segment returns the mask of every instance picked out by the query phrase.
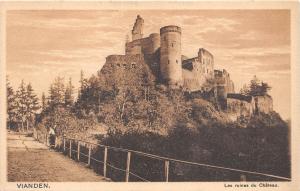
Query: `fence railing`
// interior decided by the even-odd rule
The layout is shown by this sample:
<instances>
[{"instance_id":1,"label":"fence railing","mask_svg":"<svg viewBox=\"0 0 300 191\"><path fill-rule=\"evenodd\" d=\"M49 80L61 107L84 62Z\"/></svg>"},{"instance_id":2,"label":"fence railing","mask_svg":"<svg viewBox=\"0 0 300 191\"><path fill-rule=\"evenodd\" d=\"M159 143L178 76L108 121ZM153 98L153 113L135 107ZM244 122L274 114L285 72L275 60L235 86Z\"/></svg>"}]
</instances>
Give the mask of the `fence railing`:
<instances>
[{"instance_id":1,"label":"fence railing","mask_svg":"<svg viewBox=\"0 0 300 191\"><path fill-rule=\"evenodd\" d=\"M191 166L190 170L198 167L204 168L210 171L221 171L221 174L235 173L240 181L251 181L251 176L257 177L261 177L260 180L277 181L291 181L291 179L289 178L270 174L237 169L213 165L200 163L181 160L160 156L139 151L105 145L92 143L87 141L66 137L57 137L56 139L54 148L73 159L79 162L83 162L90 167L106 178L110 178L114 177L118 181L123 181L127 182L132 181L144 181L149 182L154 180L149 180L150 169L142 169L143 172L148 172L147 178L131 169L137 165L143 168L151 165L139 164L132 162L132 156L134 155L136 160L138 157L144 157L156 161L151 164L158 163L162 164L159 170L163 172L155 172L156 174L163 174L163 176L159 176L160 180L156 179L153 181L163 181L167 182L172 181L183 181L170 177L170 164L173 164L172 172L177 168L181 169L178 164ZM49 147L49 134L34 133L34 138L43 143ZM108 174L108 168L119 172L119 176L116 176L112 173ZM124 179L120 179L120 173L125 173ZM111 162L108 161L110 155L115 157L110 157L115 160ZM116 155L112 152L121 152L121 155ZM192 180L195 181L204 181L201 179L199 180ZM134 162L144 161L142 160L137 160ZM122 162L123 168L119 166ZM221 181L225 179L220 178Z\"/></svg>"}]
</instances>

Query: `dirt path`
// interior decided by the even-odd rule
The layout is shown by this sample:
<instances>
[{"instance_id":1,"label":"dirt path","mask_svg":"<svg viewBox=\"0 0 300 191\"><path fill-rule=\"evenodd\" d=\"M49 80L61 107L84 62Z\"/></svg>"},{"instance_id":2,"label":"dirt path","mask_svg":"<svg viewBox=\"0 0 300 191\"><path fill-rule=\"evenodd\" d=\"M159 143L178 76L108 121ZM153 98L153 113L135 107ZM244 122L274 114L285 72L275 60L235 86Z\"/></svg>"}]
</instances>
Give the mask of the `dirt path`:
<instances>
[{"instance_id":1,"label":"dirt path","mask_svg":"<svg viewBox=\"0 0 300 191\"><path fill-rule=\"evenodd\" d=\"M7 135L8 137L8 181L12 182L15 181L31 181L40 182L44 181L49 182L69 182L73 181L82 182L91 182L108 181L83 165L76 162L61 154L54 151L49 150L46 146L36 141L31 137L25 137L27 136L9 132Z\"/></svg>"}]
</instances>

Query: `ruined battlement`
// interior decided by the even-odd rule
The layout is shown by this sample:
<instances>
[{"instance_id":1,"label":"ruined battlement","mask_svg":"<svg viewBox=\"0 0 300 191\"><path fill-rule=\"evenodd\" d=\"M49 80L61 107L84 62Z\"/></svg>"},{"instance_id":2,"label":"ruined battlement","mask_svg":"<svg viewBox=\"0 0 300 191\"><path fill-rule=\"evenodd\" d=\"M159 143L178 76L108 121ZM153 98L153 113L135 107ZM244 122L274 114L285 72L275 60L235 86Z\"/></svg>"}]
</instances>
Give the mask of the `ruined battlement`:
<instances>
[{"instance_id":1,"label":"ruined battlement","mask_svg":"<svg viewBox=\"0 0 300 191\"><path fill-rule=\"evenodd\" d=\"M214 74L216 78L220 78L230 76L230 74L224 69L222 70L214 70Z\"/></svg>"},{"instance_id":2,"label":"ruined battlement","mask_svg":"<svg viewBox=\"0 0 300 191\"><path fill-rule=\"evenodd\" d=\"M210 59L211 62L213 62L213 55L207 50L203 48L200 48L198 52L198 58L201 59Z\"/></svg>"},{"instance_id":3,"label":"ruined battlement","mask_svg":"<svg viewBox=\"0 0 300 191\"><path fill-rule=\"evenodd\" d=\"M132 40L140 39L143 38L143 32L144 20L140 17L142 16L138 15L134 24L132 31Z\"/></svg>"},{"instance_id":4,"label":"ruined battlement","mask_svg":"<svg viewBox=\"0 0 300 191\"><path fill-rule=\"evenodd\" d=\"M198 52L198 53L197 57L186 59L182 61L183 74L184 84L184 88L189 90L192 91L196 91L210 89L212 88L213 84L209 84L208 81L213 79L214 77L213 71L214 69L214 58L212 54L208 51L203 48L200 48Z\"/></svg>"},{"instance_id":5,"label":"ruined battlement","mask_svg":"<svg viewBox=\"0 0 300 191\"><path fill-rule=\"evenodd\" d=\"M230 74L224 69L222 70L214 70L214 76L216 84L216 85L221 86L226 86L230 85L231 81L230 78Z\"/></svg>"}]
</instances>

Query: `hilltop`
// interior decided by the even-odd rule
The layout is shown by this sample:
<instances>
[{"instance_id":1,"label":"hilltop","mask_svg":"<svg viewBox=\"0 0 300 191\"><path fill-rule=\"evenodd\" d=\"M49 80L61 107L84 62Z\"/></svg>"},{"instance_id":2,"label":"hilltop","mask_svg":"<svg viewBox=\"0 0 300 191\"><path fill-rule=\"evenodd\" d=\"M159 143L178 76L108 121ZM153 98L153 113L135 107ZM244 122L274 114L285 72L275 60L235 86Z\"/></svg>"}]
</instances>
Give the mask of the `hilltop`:
<instances>
[{"instance_id":1,"label":"hilltop","mask_svg":"<svg viewBox=\"0 0 300 191\"><path fill-rule=\"evenodd\" d=\"M239 93L235 93L234 85L230 78L230 74L225 70L214 70L214 56L204 48L200 48L197 56L193 58L188 58L181 54L181 28L177 26L166 26L162 27L159 34L153 34L143 39L143 19L138 15L132 31L132 41L127 40L125 50L125 55L110 55L106 57L106 62L96 75L86 79L82 77L78 99L74 102L50 101L37 119L38 129L45 132L51 127L55 127L57 135L66 135L83 139L87 139L109 145L137 150L185 160L215 164L230 167L256 171L261 171L290 177L289 134L287 125L273 109L273 98L267 94L270 88L267 83L259 81L256 77ZM215 176L206 171L198 172L193 169L177 166L175 170L179 177L183 173L188 180L202 176L210 180ZM231 176L224 174L228 180L232 180ZM54 100L56 94L51 94L50 98ZM97 130L99 134L94 135Z\"/></svg>"}]
</instances>

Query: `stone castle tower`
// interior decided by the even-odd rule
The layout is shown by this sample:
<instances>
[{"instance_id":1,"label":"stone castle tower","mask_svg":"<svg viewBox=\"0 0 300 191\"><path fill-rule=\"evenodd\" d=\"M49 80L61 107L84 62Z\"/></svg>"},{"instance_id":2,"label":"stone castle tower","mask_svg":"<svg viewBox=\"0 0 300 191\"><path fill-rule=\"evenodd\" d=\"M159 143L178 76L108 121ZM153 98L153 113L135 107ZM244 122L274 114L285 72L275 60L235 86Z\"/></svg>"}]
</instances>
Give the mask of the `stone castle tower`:
<instances>
[{"instance_id":1,"label":"stone castle tower","mask_svg":"<svg viewBox=\"0 0 300 191\"><path fill-rule=\"evenodd\" d=\"M160 32L161 45L160 50L160 66L161 76L163 80L164 81L168 84L172 86L177 86L182 85L183 81L182 76L182 72L181 51L181 28L177 26L170 25L170 26L161 27Z\"/></svg>"}]
</instances>

